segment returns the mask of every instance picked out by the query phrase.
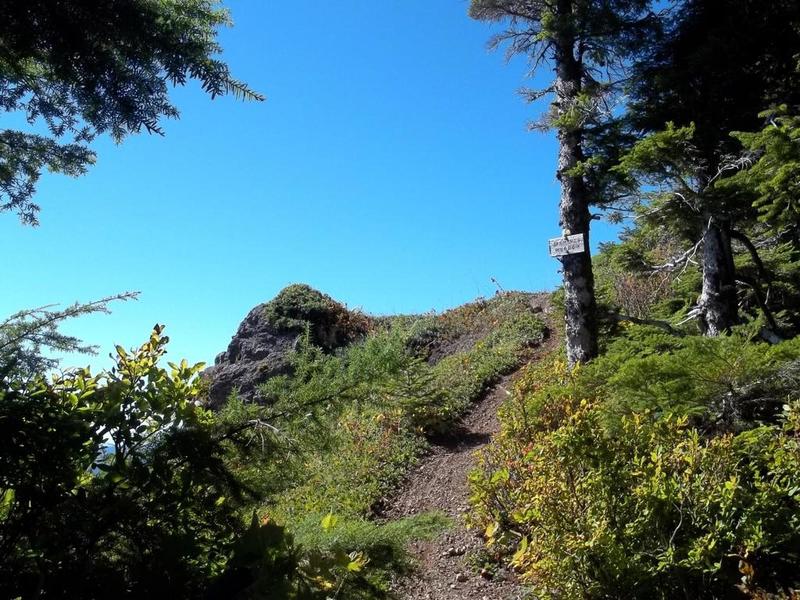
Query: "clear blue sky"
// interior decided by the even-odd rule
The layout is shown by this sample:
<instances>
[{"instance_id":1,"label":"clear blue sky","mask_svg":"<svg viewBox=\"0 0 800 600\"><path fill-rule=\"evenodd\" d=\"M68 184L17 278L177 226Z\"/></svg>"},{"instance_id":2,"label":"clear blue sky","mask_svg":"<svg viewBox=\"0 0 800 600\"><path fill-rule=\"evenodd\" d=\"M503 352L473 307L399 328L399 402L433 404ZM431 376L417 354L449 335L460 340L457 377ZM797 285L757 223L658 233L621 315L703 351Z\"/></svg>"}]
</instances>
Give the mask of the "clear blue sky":
<instances>
[{"instance_id":1,"label":"clear blue sky","mask_svg":"<svg viewBox=\"0 0 800 600\"><path fill-rule=\"evenodd\" d=\"M4 261L0 316L38 305L89 300L124 290L140 290L140 301L116 306L111 316L93 316L73 322L65 330L101 347L100 358L69 358L67 362L107 367L112 344L139 345L155 322L167 324L171 357L210 362L226 347L239 322L253 305L269 299L290 282L306 282L353 307L380 314L442 310L493 292L492 276L506 289L551 290L559 283L558 262L548 257L546 239L558 234L554 136L526 132L526 124L541 108L526 105L515 92L527 82L524 60L505 65L502 54L485 50L490 27L468 19L466 0L347 0L296 4L270 1L227 0L235 25L221 34L225 57L235 75L269 97L265 103L240 103L228 97L211 101L194 85L174 91L182 119L165 123L166 137L139 135L118 146L106 139L97 144L98 162L85 177L44 176L39 188L40 228L22 227L13 214L0 213L0 254ZM614 230L602 224L594 228L593 243L613 238Z\"/></svg>"}]
</instances>

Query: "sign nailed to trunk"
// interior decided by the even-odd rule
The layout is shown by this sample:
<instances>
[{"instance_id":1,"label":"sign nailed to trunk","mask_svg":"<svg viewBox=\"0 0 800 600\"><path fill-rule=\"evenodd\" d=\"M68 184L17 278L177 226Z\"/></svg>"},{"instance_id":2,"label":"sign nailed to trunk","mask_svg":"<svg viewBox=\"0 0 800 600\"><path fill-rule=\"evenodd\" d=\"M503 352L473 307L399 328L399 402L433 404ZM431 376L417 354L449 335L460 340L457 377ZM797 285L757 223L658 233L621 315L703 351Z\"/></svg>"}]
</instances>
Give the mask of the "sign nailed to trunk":
<instances>
[{"instance_id":1,"label":"sign nailed to trunk","mask_svg":"<svg viewBox=\"0 0 800 600\"><path fill-rule=\"evenodd\" d=\"M555 257L585 252L584 234L578 234L549 239L549 255Z\"/></svg>"}]
</instances>

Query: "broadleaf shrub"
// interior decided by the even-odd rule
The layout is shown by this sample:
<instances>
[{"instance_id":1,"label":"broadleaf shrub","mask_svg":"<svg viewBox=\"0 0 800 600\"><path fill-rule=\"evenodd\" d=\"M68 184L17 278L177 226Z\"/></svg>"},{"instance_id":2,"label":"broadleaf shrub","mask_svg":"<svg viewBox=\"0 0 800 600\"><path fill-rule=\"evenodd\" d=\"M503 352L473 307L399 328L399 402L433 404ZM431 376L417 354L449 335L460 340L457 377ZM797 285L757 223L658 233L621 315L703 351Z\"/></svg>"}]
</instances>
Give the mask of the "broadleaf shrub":
<instances>
[{"instance_id":1,"label":"broadleaf shrub","mask_svg":"<svg viewBox=\"0 0 800 600\"><path fill-rule=\"evenodd\" d=\"M491 551L511 563L541 598L697 598L790 596L800 583L800 434L796 341L771 347L736 336L721 339L667 338L646 328L632 328L627 339L613 343L605 357L571 372L558 355L525 371L501 414L503 432L481 455L479 468L471 475L473 524L484 531Z\"/></svg>"},{"instance_id":2,"label":"broadleaf shrub","mask_svg":"<svg viewBox=\"0 0 800 600\"><path fill-rule=\"evenodd\" d=\"M176 598L199 597L211 580L224 569L230 547L243 527L237 511L246 499L246 491L224 465L221 435L213 426L211 416L194 402L199 396L199 365L170 364L168 370L159 365L168 339L157 325L147 342L133 352L117 347L113 369L93 376L87 369L74 370L47 380L42 376L26 381L0 379L0 435L3 460L0 469L0 548L4 557L0 571L0 594L4 597L37 596L81 598L170 595Z\"/></svg>"},{"instance_id":3,"label":"broadleaf shrub","mask_svg":"<svg viewBox=\"0 0 800 600\"><path fill-rule=\"evenodd\" d=\"M160 365L168 340L157 325L144 345L130 352L117 346L112 369L93 375L86 369L71 370L50 378L0 378L0 550L0 596L4 598L144 598L323 599L331 589L363 580L363 574L341 569L338 552L302 550L282 526L253 516L249 529L242 517L267 489L274 494L275 486L257 488L233 466L255 453L251 443L257 434L251 412L241 405L219 419L200 406L203 381L197 376L203 364L168 363L168 369ZM275 452L278 446L269 443L261 452Z\"/></svg>"}]
</instances>

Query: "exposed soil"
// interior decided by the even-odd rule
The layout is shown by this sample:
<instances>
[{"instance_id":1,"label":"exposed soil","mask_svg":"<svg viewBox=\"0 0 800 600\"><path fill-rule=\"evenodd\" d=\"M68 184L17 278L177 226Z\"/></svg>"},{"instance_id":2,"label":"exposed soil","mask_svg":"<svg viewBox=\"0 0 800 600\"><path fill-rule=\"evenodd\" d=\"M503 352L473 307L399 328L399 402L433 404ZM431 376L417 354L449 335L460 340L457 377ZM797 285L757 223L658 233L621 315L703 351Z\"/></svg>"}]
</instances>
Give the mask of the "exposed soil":
<instances>
[{"instance_id":1,"label":"exposed soil","mask_svg":"<svg viewBox=\"0 0 800 600\"><path fill-rule=\"evenodd\" d=\"M475 566L469 564L469 558L483 547L483 540L478 532L466 528L464 517L469 508L467 475L476 463L476 452L485 446L499 430L497 411L509 393L515 373L504 377L473 407L453 433L444 438L433 440L431 450L409 475L405 483L393 498L387 502L381 516L390 520L432 511L441 511L453 519L455 525L433 540L413 542L409 548L417 566L412 573L394 582L392 588L398 599L405 600L514 600L526 598L526 591L515 579L513 573L501 570L493 574L476 572ZM550 311L547 295L537 295L532 298L532 303L541 308L543 317L548 319ZM535 360L557 343L552 334L533 354L530 360Z\"/></svg>"}]
</instances>

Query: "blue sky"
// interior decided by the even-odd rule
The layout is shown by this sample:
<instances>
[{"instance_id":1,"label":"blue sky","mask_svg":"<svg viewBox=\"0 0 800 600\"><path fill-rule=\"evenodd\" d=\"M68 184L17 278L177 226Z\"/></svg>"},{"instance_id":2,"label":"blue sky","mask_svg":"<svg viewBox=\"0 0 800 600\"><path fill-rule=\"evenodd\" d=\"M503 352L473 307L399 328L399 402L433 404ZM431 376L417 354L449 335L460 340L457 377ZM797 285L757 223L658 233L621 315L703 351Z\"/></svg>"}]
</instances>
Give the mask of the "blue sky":
<instances>
[{"instance_id":1,"label":"blue sky","mask_svg":"<svg viewBox=\"0 0 800 600\"><path fill-rule=\"evenodd\" d=\"M113 315L85 317L64 329L102 347L100 358L68 357L66 364L108 365L112 344L139 345L155 322L167 324L172 359L209 362L224 349L247 310L293 282L306 282L353 307L377 314L442 310L494 292L493 277L506 289L551 290L559 283L558 262L547 256L547 238L558 234L555 136L526 132L526 122L536 117L540 108L526 105L515 92L526 82L526 64L521 59L505 65L502 54L485 50L491 28L468 19L464 0L346 0L297 4L269 1L227 0L236 25L220 34L225 58L235 75L269 97L265 103L242 103L226 97L211 102L194 84L174 91L182 119L165 123L166 137L139 135L118 146L105 138L97 143L98 163L81 179L45 175L39 187L40 228L22 227L11 213L0 214L0 253L5 284L0 300L0 315L43 304L85 301L125 290L141 291L139 301L115 306ZM593 229L593 243L614 238L614 230L601 224Z\"/></svg>"}]
</instances>

